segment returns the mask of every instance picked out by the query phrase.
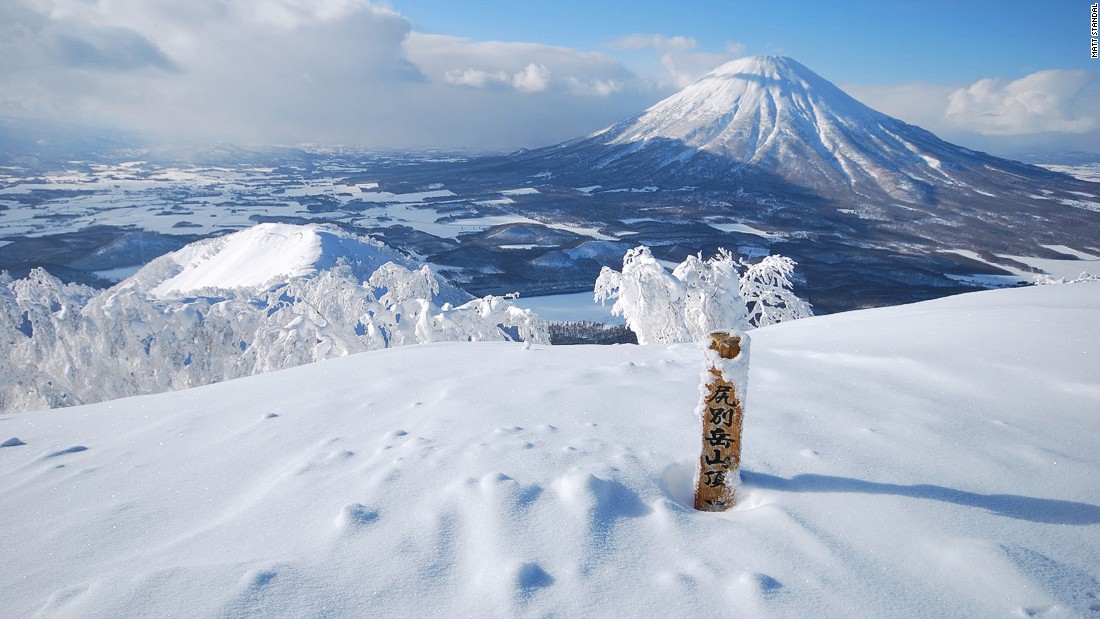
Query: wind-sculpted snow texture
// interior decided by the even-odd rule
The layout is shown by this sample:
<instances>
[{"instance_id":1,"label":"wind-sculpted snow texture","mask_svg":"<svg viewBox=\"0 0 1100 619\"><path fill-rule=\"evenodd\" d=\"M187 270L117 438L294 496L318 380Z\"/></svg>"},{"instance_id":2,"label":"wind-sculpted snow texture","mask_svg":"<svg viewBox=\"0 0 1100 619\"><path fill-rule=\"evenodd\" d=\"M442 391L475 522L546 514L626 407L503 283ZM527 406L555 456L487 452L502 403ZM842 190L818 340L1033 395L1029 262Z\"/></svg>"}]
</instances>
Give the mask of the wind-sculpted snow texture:
<instances>
[{"instance_id":1,"label":"wind-sculpted snow texture","mask_svg":"<svg viewBox=\"0 0 1100 619\"><path fill-rule=\"evenodd\" d=\"M811 307L793 293L790 278L796 265L793 260L782 256L768 256L755 264L740 263L727 251L721 248L716 255L706 260L691 254L670 273L654 257L648 247L640 246L626 252L621 273L605 266L596 282L594 300L602 303L614 298L612 313L624 317L629 328L635 332L639 344L689 342L702 341L715 330L743 330L811 316Z\"/></svg>"},{"instance_id":2,"label":"wind-sculpted snow texture","mask_svg":"<svg viewBox=\"0 0 1100 619\"><path fill-rule=\"evenodd\" d=\"M692 477L700 451L698 404L702 351L695 345L525 347L514 343L445 343L380 350L204 387L59 410L0 415L0 615L7 617L725 617L755 619L803 617L963 617L976 619L1094 617L1100 610L1100 479L1096 442L1099 419L1100 281L976 293L913 305L814 317L754 330L738 502L730 512L692 511Z\"/></svg>"},{"instance_id":3,"label":"wind-sculpted snow texture","mask_svg":"<svg viewBox=\"0 0 1100 619\"><path fill-rule=\"evenodd\" d=\"M470 298L437 277L427 266L410 269L407 260L378 243L324 227L265 224L230 236L198 243L156 260L129 279L105 291L64 284L39 269L23 280L0 279L0 364L0 411L62 406L195 386L385 347L436 341L526 340L547 342L545 327L532 312L514 307L509 299L490 296L454 305L450 301Z\"/></svg>"}]
</instances>

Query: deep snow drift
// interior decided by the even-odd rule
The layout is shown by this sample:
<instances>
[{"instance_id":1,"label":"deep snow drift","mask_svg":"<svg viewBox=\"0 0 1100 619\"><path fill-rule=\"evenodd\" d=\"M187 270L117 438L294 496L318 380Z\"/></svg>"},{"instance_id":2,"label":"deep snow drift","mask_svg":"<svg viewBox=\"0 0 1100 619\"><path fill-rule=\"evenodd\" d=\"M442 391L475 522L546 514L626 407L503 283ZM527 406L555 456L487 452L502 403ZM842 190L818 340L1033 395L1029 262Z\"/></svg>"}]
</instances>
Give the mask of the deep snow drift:
<instances>
[{"instance_id":1,"label":"deep snow drift","mask_svg":"<svg viewBox=\"0 0 1100 619\"><path fill-rule=\"evenodd\" d=\"M812 318L755 330L753 344L739 504L726 514L690 510L691 475L699 446L696 406L702 354L694 345L546 347L499 343L423 345L372 352L195 389L52 411L0 416L0 527L2 614L6 616L485 616L518 615L817 617L952 616L1090 616L1100 613L1100 464L1095 445L1100 414L1100 281L977 293L913 305Z\"/></svg>"}]
</instances>

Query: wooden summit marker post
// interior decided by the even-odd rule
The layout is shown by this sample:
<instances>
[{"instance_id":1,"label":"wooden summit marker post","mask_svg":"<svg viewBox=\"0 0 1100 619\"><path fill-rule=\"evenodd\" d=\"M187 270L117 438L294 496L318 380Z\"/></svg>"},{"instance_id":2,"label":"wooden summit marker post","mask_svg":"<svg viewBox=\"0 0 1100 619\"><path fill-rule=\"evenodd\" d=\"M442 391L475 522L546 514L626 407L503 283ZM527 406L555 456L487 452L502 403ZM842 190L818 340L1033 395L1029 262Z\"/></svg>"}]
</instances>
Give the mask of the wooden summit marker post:
<instances>
[{"instance_id":1,"label":"wooden summit marker post","mask_svg":"<svg viewBox=\"0 0 1100 619\"><path fill-rule=\"evenodd\" d=\"M694 508L701 511L724 511L733 506L739 475L744 400L748 373L748 338L743 334L732 334L728 332L715 332L710 334L711 342L706 354L707 363L703 376L704 380L699 407L702 419L702 451L697 469Z\"/></svg>"}]
</instances>

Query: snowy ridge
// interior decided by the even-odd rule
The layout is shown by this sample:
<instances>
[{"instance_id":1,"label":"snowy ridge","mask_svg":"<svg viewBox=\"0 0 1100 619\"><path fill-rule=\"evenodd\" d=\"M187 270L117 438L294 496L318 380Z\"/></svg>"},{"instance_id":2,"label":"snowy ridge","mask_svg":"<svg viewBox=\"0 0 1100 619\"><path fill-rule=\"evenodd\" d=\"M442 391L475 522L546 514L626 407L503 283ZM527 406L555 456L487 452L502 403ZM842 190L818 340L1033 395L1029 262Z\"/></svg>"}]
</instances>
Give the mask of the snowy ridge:
<instances>
[{"instance_id":1,"label":"snowy ridge","mask_svg":"<svg viewBox=\"0 0 1100 619\"><path fill-rule=\"evenodd\" d=\"M986 292L912 305L812 318L754 330L738 506L724 514L691 511L691 475L699 454L699 419L693 415L703 354L695 345L543 347L501 343L437 344L378 351L196 389L47 412L0 416L1 585L5 616L331 616L446 616L1009 617L1087 617L1095 614L1100 593L1100 472L1095 443L1100 395L1094 360L1100 353L1100 281Z\"/></svg>"}]
</instances>

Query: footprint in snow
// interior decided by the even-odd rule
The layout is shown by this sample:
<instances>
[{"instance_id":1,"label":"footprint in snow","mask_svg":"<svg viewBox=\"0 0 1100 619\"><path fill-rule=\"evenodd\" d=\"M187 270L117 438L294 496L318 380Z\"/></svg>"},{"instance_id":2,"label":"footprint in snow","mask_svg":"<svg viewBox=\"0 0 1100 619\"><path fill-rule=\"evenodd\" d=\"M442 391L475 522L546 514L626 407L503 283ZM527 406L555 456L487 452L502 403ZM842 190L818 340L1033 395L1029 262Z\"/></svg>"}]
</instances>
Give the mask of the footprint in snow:
<instances>
[{"instance_id":1,"label":"footprint in snow","mask_svg":"<svg viewBox=\"0 0 1100 619\"><path fill-rule=\"evenodd\" d=\"M524 597L528 597L538 590L552 585L556 580L537 563L533 562L527 562L520 565L515 575L515 586L519 593Z\"/></svg>"},{"instance_id":2,"label":"footprint in snow","mask_svg":"<svg viewBox=\"0 0 1100 619\"><path fill-rule=\"evenodd\" d=\"M402 429L398 429L385 433L382 437L382 444L377 451L381 452L395 448L395 442L402 437L408 436L408 432Z\"/></svg>"},{"instance_id":3,"label":"footprint in snow","mask_svg":"<svg viewBox=\"0 0 1100 619\"><path fill-rule=\"evenodd\" d=\"M255 592L271 584L279 574L275 570L269 569L253 569L245 573L241 579L240 583L243 589L247 591Z\"/></svg>"},{"instance_id":4,"label":"footprint in snow","mask_svg":"<svg viewBox=\"0 0 1100 619\"><path fill-rule=\"evenodd\" d=\"M378 520L379 516L379 512L375 510L358 503L349 503L342 508L335 520L335 525L338 531L343 532L349 532L358 530Z\"/></svg>"},{"instance_id":5,"label":"footprint in snow","mask_svg":"<svg viewBox=\"0 0 1100 619\"><path fill-rule=\"evenodd\" d=\"M737 580L738 587L765 594L769 594L777 591L783 588L783 584L771 576L764 573L756 572L746 572L741 574Z\"/></svg>"}]
</instances>

